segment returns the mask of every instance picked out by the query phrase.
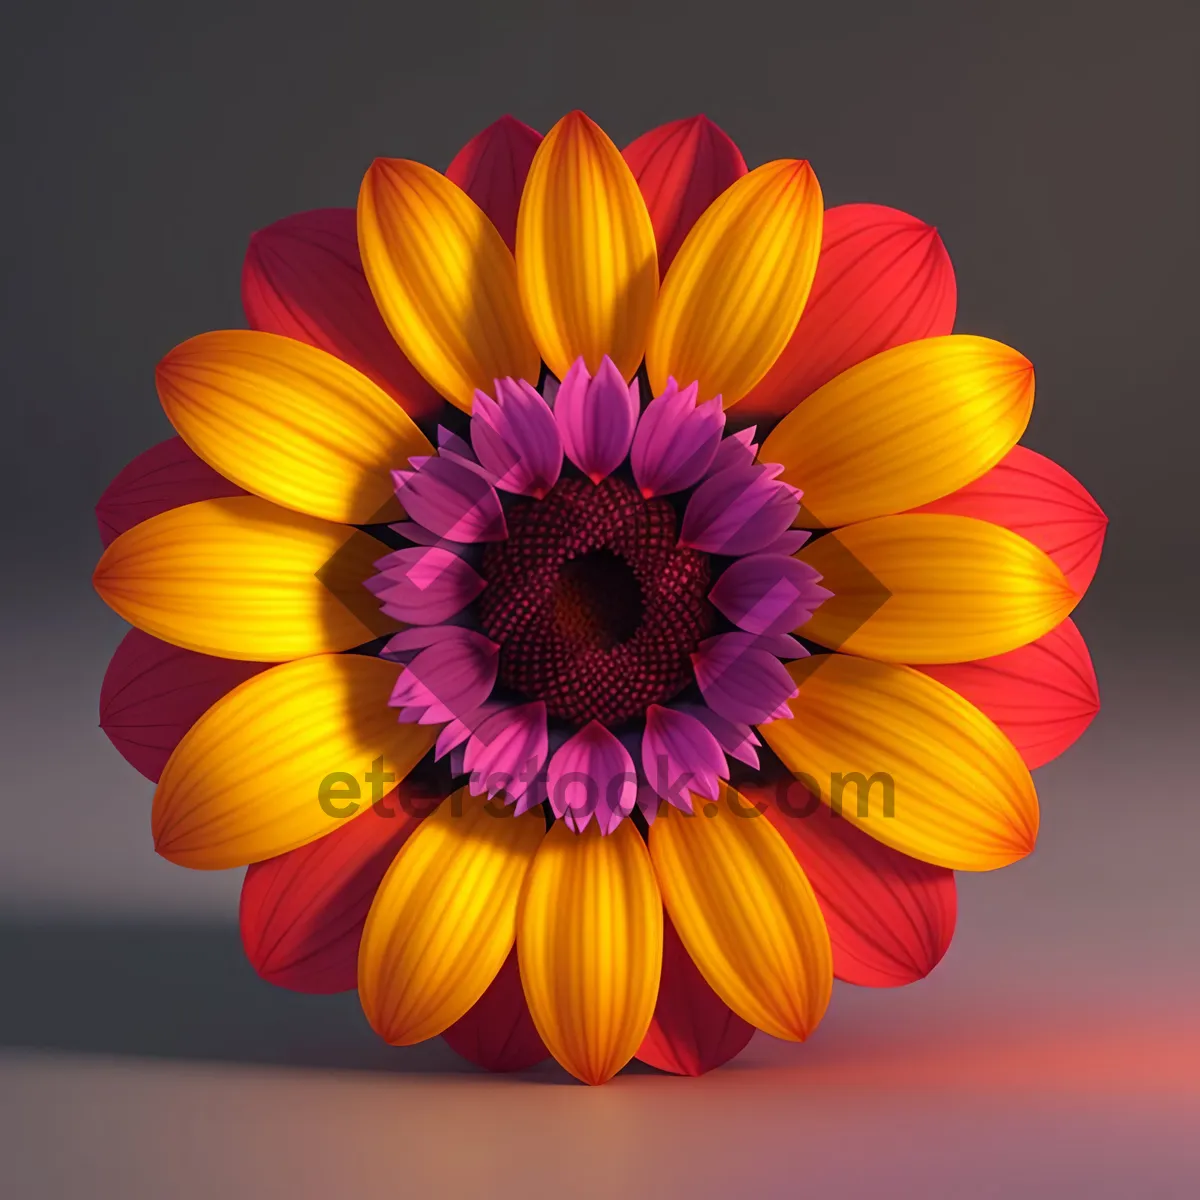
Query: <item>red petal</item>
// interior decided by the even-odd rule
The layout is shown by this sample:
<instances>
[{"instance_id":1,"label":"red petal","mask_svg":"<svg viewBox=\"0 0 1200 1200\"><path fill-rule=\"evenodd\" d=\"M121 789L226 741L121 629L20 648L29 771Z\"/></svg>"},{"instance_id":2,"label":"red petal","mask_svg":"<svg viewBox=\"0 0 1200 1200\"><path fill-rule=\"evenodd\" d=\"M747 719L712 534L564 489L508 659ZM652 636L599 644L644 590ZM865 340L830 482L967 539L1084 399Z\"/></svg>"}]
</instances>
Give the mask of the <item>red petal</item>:
<instances>
[{"instance_id":1,"label":"red petal","mask_svg":"<svg viewBox=\"0 0 1200 1200\"><path fill-rule=\"evenodd\" d=\"M936 230L908 214L879 205L853 203L825 211L821 253L810 296L793 337L765 378L738 404L739 419L782 415L836 375L866 358L902 343L952 332L956 308L956 285L951 261Z\"/></svg>"},{"instance_id":2,"label":"red petal","mask_svg":"<svg viewBox=\"0 0 1200 1200\"><path fill-rule=\"evenodd\" d=\"M201 714L230 690L272 664L218 658L181 649L135 629L126 634L110 661L100 691L100 725L116 749L135 769L152 781L157 781L172 751Z\"/></svg>"},{"instance_id":3,"label":"red petal","mask_svg":"<svg viewBox=\"0 0 1200 1200\"><path fill-rule=\"evenodd\" d=\"M799 781L791 781L786 798L769 788L748 790L746 795L767 802L766 814L796 855L816 894L831 937L835 977L855 985L878 987L900 986L925 977L942 959L953 937L956 919L956 886L952 871L913 859L876 841L810 795Z\"/></svg>"},{"instance_id":4,"label":"red petal","mask_svg":"<svg viewBox=\"0 0 1200 1200\"><path fill-rule=\"evenodd\" d=\"M1068 471L1044 456L1022 446L1014 447L995 467L965 487L914 511L956 514L983 519L1017 532L1045 551L1058 564L1076 593L1082 596L1093 579L1101 555L1108 519L1094 499Z\"/></svg>"},{"instance_id":5,"label":"red petal","mask_svg":"<svg viewBox=\"0 0 1200 1200\"><path fill-rule=\"evenodd\" d=\"M731 138L707 117L700 115L659 126L640 136L622 151L623 156L636 178L648 208L656 236L660 273L664 275L695 221L719 194L748 171L743 156Z\"/></svg>"},{"instance_id":6,"label":"red petal","mask_svg":"<svg viewBox=\"0 0 1200 1200\"><path fill-rule=\"evenodd\" d=\"M532 1066L550 1057L536 1029L523 994L515 946L498 974L481 998L467 1013L441 1035L455 1052L475 1064L493 1072L518 1071Z\"/></svg>"},{"instance_id":7,"label":"red petal","mask_svg":"<svg viewBox=\"0 0 1200 1200\"><path fill-rule=\"evenodd\" d=\"M709 987L686 951L672 923L664 911L663 963L658 999L650 1027L635 1057L655 1068L677 1074L697 1076L725 1063L745 1048L754 1033L754 1028L730 1010Z\"/></svg>"},{"instance_id":8,"label":"red petal","mask_svg":"<svg viewBox=\"0 0 1200 1200\"><path fill-rule=\"evenodd\" d=\"M1085 641L1070 618L1037 641L1006 654L966 663L918 667L921 671L955 690L991 718L1012 741L1030 769L1042 766L1063 752L1085 731L1100 707L1098 684Z\"/></svg>"},{"instance_id":9,"label":"red petal","mask_svg":"<svg viewBox=\"0 0 1200 1200\"><path fill-rule=\"evenodd\" d=\"M510 115L505 115L476 135L458 152L446 170L446 176L470 196L491 219L510 249L514 251L517 215L526 178L535 152L543 135Z\"/></svg>"},{"instance_id":10,"label":"red petal","mask_svg":"<svg viewBox=\"0 0 1200 1200\"><path fill-rule=\"evenodd\" d=\"M172 437L152 447L135 458L120 471L102 494L94 509L102 541L105 547L126 530L162 512L201 500L246 494L242 489L222 476L204 462L178 437Z\"/></svg>"},{"instance_id":11,"label":"red petal","mask_svg":"<svg viewBox=\"0 0 1200 1200\"><path fill-rule=\"evenodd\" d=\"M409 362L385 326L365 278L358 249L355 209L338 208L307 211L279 220L252 235L242 272L242 302L251 328L283 335L332 353L372 379L417 421L439 415L446 402Z\"/></svg>"},{"instance_id":12,"label":"red petal","mask_svg":"<svg viewBox=\"0 0 1200 1200\"><path fill-rule=\"evenodd\" d=\"M248 867L241 892L240 921L244 950L258 974L270 983L299 992L323 994L354 989L357 985L357 954L364 922L382 878L404 842L439 799L408 780L382 798L378 805L349 819L335 831L307 845Z\"/></svg>"}]
</instances>

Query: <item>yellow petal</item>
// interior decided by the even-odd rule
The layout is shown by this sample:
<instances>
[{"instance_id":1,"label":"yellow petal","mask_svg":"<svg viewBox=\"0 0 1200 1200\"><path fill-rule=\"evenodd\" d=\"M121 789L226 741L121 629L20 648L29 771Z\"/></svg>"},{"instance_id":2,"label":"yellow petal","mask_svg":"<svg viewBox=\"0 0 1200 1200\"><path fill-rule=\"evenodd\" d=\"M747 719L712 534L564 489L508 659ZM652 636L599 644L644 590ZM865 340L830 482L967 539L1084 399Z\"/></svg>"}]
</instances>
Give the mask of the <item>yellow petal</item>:
<instances>
[{"instance_id":1,"label":"yellow petal","mask_svg":"<svg viewBox=\"0 0 1200 1200\"><path fill-rule=\"evenodd\" d=\"M468 1011L492 982L513 946L517 904L523 880L546 830L540 809L515 818L500 798L471 797L465 788L447 798L404 844L379 888L366 921L359 952L359 997L371 1028L392 1045L409 1045L439 1034Z\"/></svg>"},{"instance_id":2,"label":"yellow petal","mask_svg":"<svg viewBox=\"0 0 1200 1200\"><path fill-rule=\"evenodd\" d=\"M257 497L240 496L203 501L164 512L132 527L109 545L94 571L93 584L106 603L129 623L173 645L221 657L254 661L284 661L310 654L350 649L397 627L383 616L362 582L373 573L371 564L384 553L379 542L365 533L286 510Z\"/></svg>"},{"instance_id":3,"label":"yellow petal","mask_svg":"<svg viewBox=\"0 0 1200 1200\"><path fill-rule=\"evenodd\" d=\"M913 857L951 869L977 871L1002 867L1032 851L1038 828L1038 803L1031 777L1018 752L992 721L957 693L913 669L840 654L812 656L788 666L800 692L790 703L793 717L761 725L760 734L789 769L803 780L810 791L877 840Z\"/></svg>"},{"instance_id":4,"label":"yellow petal","mask_svg":"<svg viewBox=\"0 0 1200 1200\"><path fill-rule=\"evenodd\" d=\"M420 163L401 159L376 159L363 180L358 201L359 246L368 283L387 326L409 360L435 388L464 411L471 411L474 389L491 390L495 378L523 378L537 385L541 359L522 318L513 257L489 217L460 189L438 172Z\"/></svg>"},{"instance_id":5,"label":"yellow petal","mask_svg":"<svg viewBox=\"0 0 1200 1200\"><path fill-rule=\"evenodd\" d=\"M900 514L854 524L811 542L796 556L822 573L823 585L834 593L797 632L827 647L889 661L926 664L960 662L1002 654L1032 642L1063 622L1079 600L1061 571L1045 552L1011 530L975 518L936 514Z\"/></svg>"},{"instance_id":6,"label":"yellow petal","mask_svg":"<svg viewBox=\"0 0 1200 1200\"><path fill-rule=\"evenodd\" d=\"M374 383L335 356L290 338L264 332L233 330L201 334L175 348L159 363L156 374L159 396L168 418L190 447L216 470L245 489L285 507L328 520L362 524L394 520L402 514L393 491L390 470L407 466L408 456L432 454L432 447L404 410Z\"/></svg>"},{"instance_id":7,"label":"yellow petal","mask_svg":"<svg viewBox=\"0 0 1200 1200\"><path fill-rule=\"evenodd\" d=\"M709 206L690 231L665 277L646 350L646 364L653 392L659 394L673 375L682 387L698 379L701 401L720 394L726 407L736 403L765 375L789 341L799 321L811 287L821 243L823 204L819 185L807 161L779 160L765 164L736 181Z\"/></svg>"},{"instance_id":8,"label":"yellow petal","mask_svg":"<svg viewBox=\"0 0 1200 1200\"><path fill-rule=\"evenodd\" d=\"M650 832L650 851L667 911L687 951L714 992L739 1016L774 1037L802 1042L818 1024L829 1002L833 976L830 940L815 895L794 855L770 822L737 792L723 784L720 803L699 804L691 817L663 806Z\"/></svg>"},{"instance_id":9,"label":"yellow petal","mask_svg":"<svg viewBox=\"0 0 1200 1200\"><path fill-rule=\"evenodd\" d=\"M522 195L517 224L516 257L520 292L528 325L550 370L561 379L575 359L581 355L593 375L606 353L629 380L641 364L658 286L657 253L652 223L634 175L604 131L581 112L571 112L550 130L535 154Z\"/></svg>"},{"instance_id":10,"label":"yellow petal","mask_svg":"<svg viewBox=\"0 0 1200 1200\"><path fill-rule=\"evenodd\" d=\"M152 829L157 852L176 864L201 869L224 869L270 858L313 841L364 812L408 773L431 747L435 729L398 722L387 702L400 670L395 664L363 655L320 655L282 664L249 679L216 702L191 728L169 758L153 798Z\"/></svg>"},{"instance_id":11,"label":"yellow petal","mask_svg":"<svg viewBox=\"0 0 1200 1200\"><path fill-rule=\"evenodd\" d=\"M800 524L813 528L837 526L913 508L948 494L988 471L1016 444L1028 423L1034 396L1034 370L1024 355L996 341L971 335L947 335L904 344L882 352L846 370L808 397L780 422L764 442L761 458L784 466L783 479L804 491Z\"/></svg>"},{"instance_id":12,"label":"yellow petal","mask_svg":"<svg viewBox=\"0 0 1200 1200\"><path fill-rule=\"evenodd\" d=\"M626 819L609 835L601 836L594 821L579 835L559 820L547 835L529 873L517 915L517 946L523 987L533 1020L545 1045L563 1067L582 1081L596 1085L610 1078L634 1056L651 1022L658 991L662 957L662 905L646 847L632 822Z\"/></svg>"}]
</instances>

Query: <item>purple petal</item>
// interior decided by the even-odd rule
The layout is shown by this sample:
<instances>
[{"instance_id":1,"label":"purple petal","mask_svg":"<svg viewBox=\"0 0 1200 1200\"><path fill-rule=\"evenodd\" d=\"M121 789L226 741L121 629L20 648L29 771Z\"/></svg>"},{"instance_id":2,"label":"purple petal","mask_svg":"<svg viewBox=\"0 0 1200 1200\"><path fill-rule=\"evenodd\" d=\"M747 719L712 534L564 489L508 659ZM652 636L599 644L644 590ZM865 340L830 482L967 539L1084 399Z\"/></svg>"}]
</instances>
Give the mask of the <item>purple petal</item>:
<instances>
[{"instance_id":1,"label":"purple petal","mask_svg":"<svg viewBox=\"0 0 1200 1200\"><path fill-rule=\"evenodd\" d=\"M489 482L471 469L449 459L438 456L427 459L418 469L410 471L392 471L396 493L409 518L442 537L461 542L484 542L503 541L507 536L507 527L498 496Z\"/></svg>"},{"instance_id":2,"label":"purple petal","mask_svg":"<svg viewBox=\"0 0 1200 1200\"><path fill-rule=\"evenodd\" d=\"M444 427L439 425L437 429L438 449L438 456L462 466L486 478L488 473L478 460L470 444L466 440ZM419 465L418 460L410 458L410 465L415 467Z\"/></svg>"},{"instance_id":3,"label":"purple petal","mask_svg":"<svg viewBox=\"0 0 1200 1200\"><path fill-rule=\"evenodd\" d=\"M391 553L374 564L381 573L366 581L366 586L379 600L386 615L409 624L438 624L454 616L484 590L486 583L461 557L443 548L420 546Z\"/></svg>"},{"instance_id":4,"label":"purple petal","mask_svg":"<svg viewBox=\"0 0 1200 1200\"><path fill-rule=\"evenodd\" d=\"M808 564L787 556L759 554L738 559L722 574L709 594L709 599L718 610L741 629L754 634L785 634L804 624L823 600L831 594L819 585L820 574Z\"/></svg>"},{"instance_id":5,"label":"purple petal","mask_svg":"<svg viewBox=\"0 0 1200 1200\"><path fill-rule=\"evenodd\" d=\"M809 657L809 653L798 640L790 635L744 635L749 638L755 649L762 650L776 658L786 661Z\"/></svg>"},{"instance_id":6,"label":"purple petal","mask_svg":"<svg viewBox=\"0 0 1200 1200\"><path fill-rule=\"evenodd\" d=\"M638 423L631 450L631 463L634 477L645 498L684 490L698 482L708 470L717 452L725 422L720 396L696 407L697 383L681 391L673 378L669 378L664 392L647 406Z\"/></svg>"},{"instance_id":7,"label":"purple petal","mask_svg":"<svg viewBox=\"0 0 1200 1200\"><path fill-rule=\"evenodd\" d=\"M755 427L751 426L723 439L719 446L708 473L714 475L732 466L753 464L760 446L753 441Z\"/></svg>"},{"instance_id":8,"label":"purple petal","mask_svg":"<svg viewBox=\"0 0 1200 1200\"><path fill-rule=\"evenodd\" d=\"M705 704L680 704L675 706L678 710L694 717L712 732L725 754L756 769L760 766L756 748L762 744L750 724L732 721L717 714Z\"/></svg>"},{"instance_id":9,"label":"purple petal","mask_svg":"<svg viewBox=\"0 0 1200 1200\"><path fill-rule=\"evenodd\" d=\"M610 833L633 808L637 795L637 779L632 758L618 738L597 721L592 720L555 752L549 763L547 782L549 800L555 816L566 820L570 828L582 833L594 813L602 834Z\"/></svg>"},{"instance_id":10,"label":"purple petal","mask_svg":"<svg viewBox=\"0 0 1200 1200\"><path fill-rule=\"evenodd\" d=\"M695 717L683 712L650 704L646 714L646 727L642 742L642 763L647 779L660 796L687 813L692 813L692 793L713 801L719 797L719 780L729 778L725 755L713 733Z\"/></svg>"},{"instance_id":11,"label":"purple petal","mask_svg":"<svg viewBox=\"0 0 1200 1200\"><path fill-rule=\"evenodd\" d=\"M501 706L489 701L461 717L449 721L440 731L434 748L435 760L439 760L462 745L488 716L499 710ZM456 774L464 773L459 770Z\"/></svg>"},{"instance_id":12,"label":"purple petal","mask_svg":"<svg viewBox=\"0 0 1200 1200\"><path fill-rule=\"evenodd\" d=\"M561 472L563 449L554 415L537 391L526 382L507 379L495 381L497 399L493 400L481 391L476 391L471 421L472 441L476 453L496 486L510 492L541 498L553 487Z\"/></svg>"},{"instance_id":13,"label":"purple petal","mask_svg":"<svg viewBox=\"0 0 1200 1200\"><path fill-rule=\"evenodd\" d=\"M490 798L502 790L510 802L520 800L545 766L548 750L547 723L545 704L539 701L515 707L502 708L485 719L475 730L467 744L464 761L465 770L471 773L470 788L474 795L486 793Z\"/></svg>"},{"instance_id":14,"label":"purple petal","mask_svg":"<svg viewBox=\"0 0 1200 1200\"><path fill-rule=\"evenodd\" d=\"M752 725L791 715L787 703L798 691L787 670L775 655L758 647L756 637L742 633L729 633L706 639L692 657L697 682L705 701L713 711L729 720Z\"/></svg>"},{"instance_id":15,"label":"purple petal","mask_svg":"<svg viewBox=\"0 0 1200 1200\"><path fill-rule=\"evenodd\" d=\"M460 627L451 625L441 626L419 626L401 631L392 637L379 652L379 656L389 661L404 663L411 661L419 651L438 642L458 637L464 632Z\"/></svg>"},{"instance_id":16,"label":"purple petal","mask_svg":"<svg viewBox=\"0 0 1200 1200\"><path fill-rule=\"evenodd\" d=\"M682 545L710 553L741 556L755 553L778 538L795 521L800 506L789 490L773 478L780 468L744 464L727 468L702 482L688 502L683 521L680 540Z\"/></svg>"},{"instance_id":17,"label":"purple petal","mask_svg":"<svg viewBox=\"0 0 1200 1200\"><path fill-rule=\"evenodd\" d=\"M797 553L807 542L811 536L811 530L788 529L774 541L762 549L759 553L791 556Z\"/></svg>"},{"instance_id":18,"label":"purple petal","mask_svg":"<svg viewBox=\"0 0 1200 1200\"><path fill-rule=\"evenodd\" d=\"M596 484L619 467L629 452L638 416L637 388L628 386L611 359L605 356L595 377L589 375L582 358L577 359L564 377L555 401L554 414L566 455Z\"/></svg>"},{"instance_id":19,"label":"purple petal","mask_svg":"<svg viewBox=\"0 0 1200 1200\"><path fill-rule=\"evenodd\" d=\"M395 523L390 526L391 530L411 542L421 545L430 546L443 544L445 540L414 521L404 521Z\"/></svg>"},{"instance_id":20,"label":"purple petal","mask_svg":"<svg viewBox=\"0 0 1200 1200\"><path fill-rule=\"evenodd\" d=\"M440 630L455 630L451 636L441 636L416 655L399 678L388 704L401 709L400 720L422 724L435 724L461 718L487 700L495 683L498 666L498 646L478 632L444 625Z\"/></svg>"}]
</instances>

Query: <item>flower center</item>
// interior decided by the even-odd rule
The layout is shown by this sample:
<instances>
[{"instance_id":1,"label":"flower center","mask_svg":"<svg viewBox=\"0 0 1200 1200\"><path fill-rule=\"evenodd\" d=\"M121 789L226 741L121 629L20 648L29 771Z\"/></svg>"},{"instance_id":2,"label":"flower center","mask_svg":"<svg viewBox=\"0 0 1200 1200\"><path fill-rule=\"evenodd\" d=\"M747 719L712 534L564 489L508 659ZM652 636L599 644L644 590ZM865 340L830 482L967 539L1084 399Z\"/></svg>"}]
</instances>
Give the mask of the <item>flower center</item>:
<instances>
[{"instance_id":1,"label":"flower center","mask_svg":"<svg viewBox=\"0 0 1200 1200\"><path fill-rule=\"evenodd\" d=\"M641 625L644 612L644 599L636 576L625 559L608 549L600 549L569 559L562 565L555 588L555 624L579 645L598 647L606 651L631 639Z\"/></svg>"},{"instance_id":2,"label":"flower center","mask_svg":"<svg viewBox=\"0 0 1200 1200\"><path fill-rule=\"evenodd\" d=\"M675 508L664 499L644 500L637 489L620 478L610 477L597 484L578 478L561 479L542 501L518 500L507 513L509 539L488 545L481 568L488 585L478 600L482 630L500 646L499 682L543 703L551 716L581 724L593 719L609 725L640 716L649 704L667 702L693 680L691 655L714 626L715 614L706 597L712 583L708 555L678 546Z\"/></svg>"}]
</instances>

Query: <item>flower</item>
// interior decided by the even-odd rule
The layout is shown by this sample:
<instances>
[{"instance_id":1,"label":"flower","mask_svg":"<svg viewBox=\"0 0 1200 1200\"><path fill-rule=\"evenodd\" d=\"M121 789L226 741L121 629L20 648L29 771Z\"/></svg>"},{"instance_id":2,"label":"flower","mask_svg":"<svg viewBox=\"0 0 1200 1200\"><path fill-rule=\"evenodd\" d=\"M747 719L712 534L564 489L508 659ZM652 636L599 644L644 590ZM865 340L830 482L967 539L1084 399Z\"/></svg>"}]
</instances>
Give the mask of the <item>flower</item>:
<instances>
[{"instance_id":1,"label":"flower","mask_svg":"<svg viewBox=\"0 0 1200 1200\"><path fill-rule=\"evenodd\" d=\"M114 655L101 694L102 725L119 750L156 785L151 825L159 854L194 869L247 866L240 917L247 954L265 979L305 992L357 989L369 1022L394 1045L441 1035L461 1054L492 1070L520 1069L551 1055L582 1081L603 1083L634 1056L670 1072L699 1074L735 1056L756 1029L803 1041L823 1016L834 980L888 987L926 976L947 950L955 922L954 872L1002 867L1032 850L1039 816L1030 770L1069 746L1098 708L1095 675L1070 613L1096 570L1106 519L1074 478L1018 442L1030 417L1034 371L1018 352L984 337L952 333L956 285L936 231L896 210L861 203L827 209L808 163L783 159L748 171L733 141L703 116L657 128L620 152L586 115L571 112L544 137L506 117L469 142L444 175L409 160L376 160L364 178L357 209L302 213L254 235L242 280L249 330L205 333L172 350L157 368L158 395L179 436L145 453L118 475L97 506L105 550L94 576L100 596L134 627Z\"/></svg>"}]
</instances>

